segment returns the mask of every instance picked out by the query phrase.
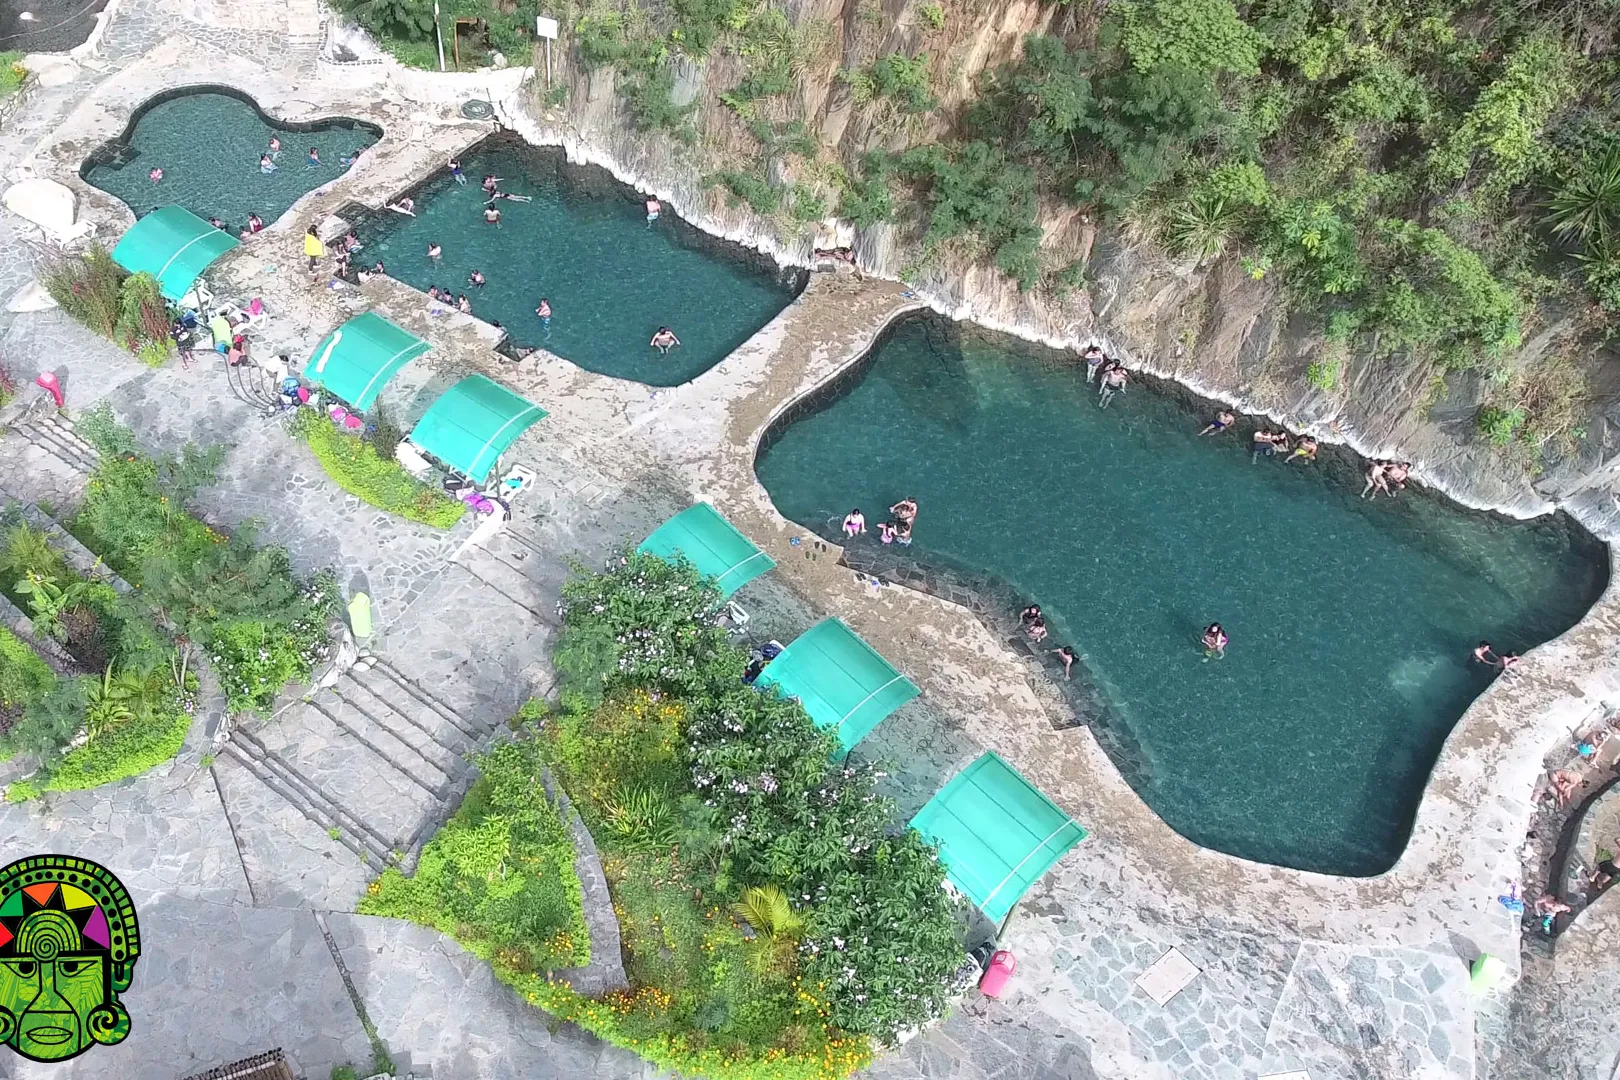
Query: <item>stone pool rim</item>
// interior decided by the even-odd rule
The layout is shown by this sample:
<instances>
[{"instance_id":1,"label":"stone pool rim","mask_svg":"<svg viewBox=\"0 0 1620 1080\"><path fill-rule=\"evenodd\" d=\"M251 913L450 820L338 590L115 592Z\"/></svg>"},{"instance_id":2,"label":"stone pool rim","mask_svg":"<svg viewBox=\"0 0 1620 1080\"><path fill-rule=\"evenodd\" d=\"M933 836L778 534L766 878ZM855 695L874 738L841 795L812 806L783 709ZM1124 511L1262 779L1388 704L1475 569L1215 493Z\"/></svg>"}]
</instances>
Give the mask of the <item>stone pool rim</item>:
<instances>
[{"instance_id":1,"label":"stone pool rim","mask_svg":"<svg viewBox=\"0 0 1620 1080\"><path fill-rule=\"evenodd\" d=\"M807 288L812 272L809 268L783 263L761 249L705 230L666 204L659 221L672 220L690 245L704 254L741 261L749 272L774 278L792 277L787 302L764 324L710 366L679 383L656 384L595 371L564 355L514 338L506 326L499 327L501 336L495 350L509 360L518 361L520 346L562 361L594 375L666 393L686 387L726 362L795 303ZM543 157L559 177L599 180L616 189L633 194L638 202L647 191L619 177L613 170L596 162L571 160L564 145L534 142L518 129L497 123L496 128L458 152L457 160L492 150L508 149ZM377 207L358 200L343 204L336 214L353 229L370 220L386 221L387 206L407 197L417 200L430 185L443 177L443 167L435 167L392 193ZM420 296L425 304L433 302L427 293L385 271L383 276ZM493 327L487 319L478 319Z\"/></svg>"},{"instance_id":2,"label":"stone pool rim","mask_svg":"<svg viewBox=\"0 0 1620 1080\"><path fill-rule=\"evenodd\" d=\"M249 106L260 120L270 127L295 134L327 130L342 126L363 129L380 142L386 131L381 125L355 117L336 115L308 121L291 121L279 118L266 111L254 96L246 91L223 83L198 83L168 88L146 98L134 107L120 132L94 147L75 170L79 180L95 190L127 207L137 219L142 215L118 196L94 183L89 176L90 170L110 163L119 148L127 147L140 121L156 107L184 97L207 95L227 96ZM276 221L290 214L309 192L304 192Z\"/></svg>"},{"instance_id":3,"label":"stone pool rim","mask_svg":"<svg viewBox=\"0 0 1620 1080\"><path fill-rule=\"evenodd\" d=\"M759 460L794 423L827 408L853 390L868 375L882 349L901 328L915 322L932 320L1014 340L1019 346L1079 360L1080 349L1059 348L938 311L922 301L898 309L861 350L806 390L780 401L754 433L747 454L756 488L764 493L773 515L822 539L837 552L837 564L865 573L850 562L844 545L781 512L757 473ZM1509 680L1494 678L1451 724L1426 775L1392 861L1383 870L1368 874L1340 874L1267 862L1200 844L1174 828L1134 786L1113 752L1120 739L1075 715L1067 724L1052 716L1054 732L1086 727L1119 780L1155 820L1197 851L1246 864L1286 872L1357 881L1392 879L1401 872L1435 785L1446 781L1440 770L1487 709L1480 707L1495 696ZM1487 517L1504 524L1524 524L1542 517L1561 518L1560 526L1603 555L1604 584L1579 618L1561 633L1525 651L1528 659L1593 624L1601 607L1620 599L1620 552L1585 526L1575 515L1561 508L1529 519L1466 505L1442 490L1416 481L1417 497L1445 502L1464 515ZM1132 368L1131 373L1149 392L1209 411L1228 409L1238 414L1237 430L1247 432L1259 427L1285 427L1295 438L1299 434L1271 417L1245 412L1239 406L1208 398L1183 382ZM991 621L973 607L901 579L888 582L961 609L993 638L1003 639L1005 627ZM1038 655L1031 654L1042 675L1071 712L1074 706L1064 685ZM1348 444L1321 441L1321 450L1363 464L1370 460ZM1027 602L1032 602L992 570L973 568L976 574ZM936 568L908 553L894 556L903 566L923 572ZM962 568L946 564L946 572L963 573Z\"/></svg>"}]
</instances>

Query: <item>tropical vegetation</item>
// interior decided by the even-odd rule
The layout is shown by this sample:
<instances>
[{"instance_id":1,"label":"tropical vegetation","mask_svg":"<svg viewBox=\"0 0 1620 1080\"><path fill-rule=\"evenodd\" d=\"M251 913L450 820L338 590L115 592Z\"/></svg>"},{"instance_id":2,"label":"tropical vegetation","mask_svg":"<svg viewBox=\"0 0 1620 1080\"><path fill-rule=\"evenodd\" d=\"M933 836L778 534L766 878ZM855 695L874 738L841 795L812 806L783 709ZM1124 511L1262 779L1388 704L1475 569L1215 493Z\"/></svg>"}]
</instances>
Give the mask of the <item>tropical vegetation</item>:
<instances>
[{"instance_id":1,"label":"tropical vegetation","mask_svg":"<svg viewBox=\"0 0 1620 1080\"><path fill-rule=\"evenodd\" d=\"M537 754L574 803L597 843L620 929L628 987L593 1000L557 977L481 944L497 975L535 1004L673 1072L722 1080L833 1080L864 1066L873 1049L944 1015L962 959L957 910L942 887L944 874L935 852L913 829L896 829L894 806L876 792L877 769L838 763L836 740L817 728L797 702L741 682L747 657L713 621L719 590L687 564L626 551L601 573L575 572L562 591L562 629L553 658L561 682L559 707L530 706L518 743L503 751L522 763L515 791L534 790ZM391 909L474 942L494 942L503 932L456 915L479 896L476 888L454 899L442 888L413 913L396 904ZM406 881L388 873L377 886L379 901ZM544 949L548 927L539 927L523 947ZM493 813L487 801L476 804L465 826Z\"/></svg>"}]
</instances>

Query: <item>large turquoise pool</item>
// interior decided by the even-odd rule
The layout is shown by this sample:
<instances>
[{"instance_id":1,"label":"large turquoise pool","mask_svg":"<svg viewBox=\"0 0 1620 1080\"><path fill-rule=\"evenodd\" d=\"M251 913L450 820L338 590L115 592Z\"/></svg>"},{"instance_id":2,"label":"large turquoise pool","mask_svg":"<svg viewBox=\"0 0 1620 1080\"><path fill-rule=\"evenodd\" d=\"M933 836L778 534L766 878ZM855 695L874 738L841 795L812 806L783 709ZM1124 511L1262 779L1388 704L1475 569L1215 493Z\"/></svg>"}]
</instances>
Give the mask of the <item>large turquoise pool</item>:
<instances>
[{"instance_id":1,"label":"large turquoise pool","mask_svg":"<svg viewBox=\"0 0 1620 1080\"><path fill-rule=\"evenodd\" d=\"M414 192L416 217L383 211L368 218L357 230L367 245L359 260L368 264L381 259L390 275L423 291L435 285L469 297L474 315L502 325L516 345L541 347L595 372L662 387L683 383L717 364L779 313L803 285L802 273L782 271L758 253L705 236L667 211L649 227L640 195L599 168L568 165L556 149L529 147L513 137L495 137L461 157L465 186L442 171ZM498 200L503 219L495 226L484 221L486 201L478 183L485 174L502 177L501 189L533 201ZM660 326L670 326L682 344L663 357L647 343ZM535 313L540 298L547 298L554 313L548 326ZM488 283L479 289L467 284L472 270L481 270ZM443 250L437 262L426 257L432 242Z\"/></svg>"},{"instance_id":2,"label":"large turquoise pool","mask_svg":"<svg viewBox=\"0 0 1620 1080\"><path fill-rule=\"evenodd\" d=\"M1069 642L1081 655L1077 698L1132 785L1173 828L1200 844L1256 860L1336 874L1373 875L1391 867L1405 843L1422 790L1445 737L1489 678L1467 659L1480 638L1519 652L1558 635L1579 619L1607 584L1607 549L1562 517L1515 524L1410 490L1395 500L1362 501L1355 460L1327 453L1312 467L1251 460L1246 433L1198 439L1204 412L1137 386L1102 410L1072 358L928 317L910 318L894 328L847 390L782 427L758 458L757 473L782 513L835 540L844 514L858 505L875 525L888 505L913 494L922 506L908 559L978 572L1043 605L1055 646ZM1210 621L1221 621L1232 638L1226 659L1206 663L1196 639ZM876 539L856 540L853 561Z\"/></svg>"},{"instance_id":3,"label":"large turquoise pool","mask_svg":"<svg viewBox=\"0 0 1620 1080\"><path fill-rule=\"evenodd\" d=\"M271 122L248 98L225 88L187 88L153 98L140 107L123 137L99 148L80 170L83 180L123 200L138 217L162 206L178 204L202 217L223 219L234 234L246 225L249 214L257 214L268 226L304 194L343 175L343 157L376 144L382 132L372 124L340 118L306 124ZM282 142L275 172L261 173L260 160L274 136ZM152 168L162 168L164 177L156 184L149 178ZM309 149L316 148L321 164L307 164Z\"/></svg>"}]
</instances>

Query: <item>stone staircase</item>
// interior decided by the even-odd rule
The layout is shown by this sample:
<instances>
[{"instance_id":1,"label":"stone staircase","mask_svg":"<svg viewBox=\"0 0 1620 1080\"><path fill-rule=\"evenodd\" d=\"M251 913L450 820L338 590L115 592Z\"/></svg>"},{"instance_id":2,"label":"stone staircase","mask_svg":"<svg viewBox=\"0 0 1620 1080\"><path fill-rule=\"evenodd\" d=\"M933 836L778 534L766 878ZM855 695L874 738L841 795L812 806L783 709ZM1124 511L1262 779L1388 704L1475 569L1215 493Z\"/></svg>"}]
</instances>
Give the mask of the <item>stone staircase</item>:
<instances>
[{"instance_id":1,"label":"stone staircase","mask_svg":"<svg viewBox=\"0 0 1620 1080\"><path fill-rule=\"evenodd\" d=\"M99 459L99 451L77 434L71 421L63 413L46 409L31 409L14 422L11 429L35 447L85 473L93 471Z\"/></svg>"},{"instance_id":2,"label":"stone staircase","mask_svg":"<svg viewBox=\"0 0 1620 1080\"><path fill-rule=\"evenodd\" d=\"M287 44L290 52L301 58L307 57L312 63L322 46L324 38L324 25L316 0L287 0Z\"/></svg>"},{"instance_id":3,"label":"stone staircase","mask_svg":"<svg viewBox=\"0 0 1620 1080\"><path fill-rule=\"evenodd\" d=\"M452 813L476 775L467 757L487 743L496 729L467 720L383 659L367 656L331 685L254 729L238 728L221 752L372 866L412 865L422 843Z\"/></svg>"}]
</instances>

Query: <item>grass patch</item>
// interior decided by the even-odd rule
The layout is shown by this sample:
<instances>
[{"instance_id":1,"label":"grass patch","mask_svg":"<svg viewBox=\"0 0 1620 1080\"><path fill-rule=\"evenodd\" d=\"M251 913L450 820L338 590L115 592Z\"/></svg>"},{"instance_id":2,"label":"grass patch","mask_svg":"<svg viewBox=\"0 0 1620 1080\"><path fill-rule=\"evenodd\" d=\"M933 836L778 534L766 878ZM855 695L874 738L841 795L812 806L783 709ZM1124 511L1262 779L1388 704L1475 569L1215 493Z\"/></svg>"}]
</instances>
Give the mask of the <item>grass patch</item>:
<instances>
[{"instance_id":1,"label":"grass patch","mask_svg":"<svg viewBox=\"0 0 1620 1080\"><path fill-rule=\"evenodd\" d=\"M429 485L417 480L395 461L381 456L374 445L358 435L341 431L326 418L313 410L301 410L293 424L293 433L308 445L328 476L343 489L382 510L438 528L449 528L461 520L467 509L466 504Z\"/></svg>"},{"instance_id":2,"label":"grass patch","mask_svg":"<svg viewBox=\"0 0 1620 1080\"><path fill-rule=\"evenodd\" d=\"M10 96L21 87L28 73L22 62L24 53L16 51L0 51L0 100Z\"/></svg>"},{"instance_id":3,"label":"grass patch","mask_svg":"<svg viewBox=\"0 0 1620 1080\"><path fill-rule=\"evenodd\" d=\"M42 776L11 785L7 792L8 801L20 801L45 792L62 792L89 789L137 775L172 759L178 754L191 727L193 716L186 708L194 697L194 689L183 696L172 692L168 700L148 716L135 718L68 752Z\"/></svg>"},{"instance_id":4,"label":"grass patch","mask_svg":"<svg viewBox=\"0 0 1620 1080\"><path fill-rule=\"evenodd\" d=\"M511 973L524 974L582 966L590 961L589 938L583 914L581 885L574 868L575 853L568 828L541 783L542 757L534 740L523 740L496 747L478 761L481 775L454 816L423 849L415 874L408 877L391 868L370 885L358 908L363 913L401 918L440 930L463 944L469 951Z\"/></svg>"}]
</instances>

